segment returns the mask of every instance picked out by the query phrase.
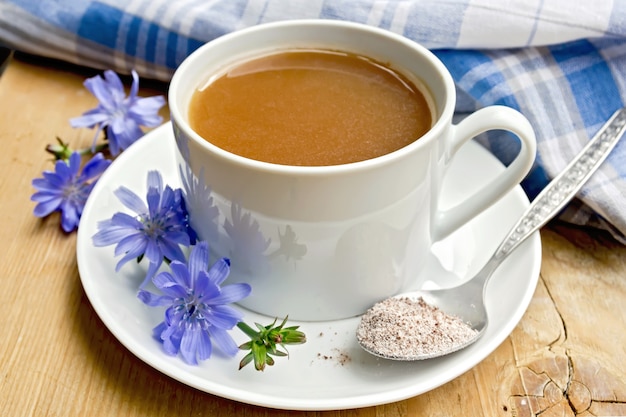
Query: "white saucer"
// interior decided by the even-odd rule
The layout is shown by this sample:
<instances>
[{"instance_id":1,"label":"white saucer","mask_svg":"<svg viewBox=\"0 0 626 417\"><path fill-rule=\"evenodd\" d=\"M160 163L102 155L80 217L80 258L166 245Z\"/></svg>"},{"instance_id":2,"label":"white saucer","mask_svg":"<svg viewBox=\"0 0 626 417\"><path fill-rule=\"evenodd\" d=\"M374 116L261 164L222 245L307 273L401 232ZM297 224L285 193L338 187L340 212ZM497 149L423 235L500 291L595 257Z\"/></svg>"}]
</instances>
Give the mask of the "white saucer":
<instances>
[{"instance_id":1,"label":"white saucer","mask_svg":"<svg viewBox=\"0 0 626 417\"><path fill-rule=\"evenodd\" d=\"M174 379L208 393L246 403L281 409L304 410L325 410L363 407L398 401L432 390L472 368L498 347L514 329L528 306L537 284L541 260L540 235L533 236L505 261L493 278L487 293L487 305L491 321L483 337L473 345L459 352L437 359L411 363L395 362L373 357L359 349L355 336L358 318L337 321L290 323L300 324L308 339L306 344L290 347L290 358L277 358L276 365L261 372L255 371L251 365L238 371L238 363L244 352L233 359L217 355L195 367L187 365L178 357L167 356L152 336L152 328L162 320L162 309L145 307L135 296L144 272L134 263L128 263L116 274L113 247L95 248L91 241L98 221L110 218L116 212L124 209L112 192L123 184L144 198L147 170L160 169L166 183L175 188L181 187L173 155L175 151L171 125L168 123L152 131L120 155L95 186L85 208L78 232L77 259L83 287L96 312L116 338L141 360ZM529 203L522 189L518 187L497 204L457 232L436 245L430 269L433 277L441 265L464 276L478 269ZM503 167L493 156L478 144L470 142L461 151L446 180L444 198L450 202L471 191L478 184L501 171ZM274 319L245 310L245 322L268 324ZM245 342L245 336L237 328L231 332L237 343Z\"/></svg>"}]
</instances>

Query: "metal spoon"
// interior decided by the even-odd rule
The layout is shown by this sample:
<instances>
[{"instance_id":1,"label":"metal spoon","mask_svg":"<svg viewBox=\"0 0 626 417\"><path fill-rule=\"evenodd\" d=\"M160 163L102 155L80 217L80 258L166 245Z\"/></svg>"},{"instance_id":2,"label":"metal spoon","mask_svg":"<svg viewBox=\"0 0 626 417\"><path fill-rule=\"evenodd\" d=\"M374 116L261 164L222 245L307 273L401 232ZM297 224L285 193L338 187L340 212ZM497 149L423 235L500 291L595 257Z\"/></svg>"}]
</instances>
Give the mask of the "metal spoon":
<instances>
[{"instance_id":1,"label":"metal spoon","mask_svg":"<svg viewBox=\"0 0 626 417\"><path fill-rule=\"evenodd\" d=\"M376 351L370 340L364 340L361 335L362 318L357 336L360 345L368 352L387 359L410 361L432 358L448 354L468 346L476 341L484 332L488 324L488 317L484 302L486 285L493 273L507 256L531 235L551 219L574 197L576 193L607 157L626 130L626 108L622 108L613 115L594 137L557 177L553 179L535 199L504 239L484 266L474 277L462 284L452 288L416 291L397 295L393 298L408 298L415 301L421 298L428 304L453 317L457 317L475 330L475 334L467 340L446 347L439 351L415 354L399 354L395 348L393 355L386 352Z\"/></svg>"}]
</instances>

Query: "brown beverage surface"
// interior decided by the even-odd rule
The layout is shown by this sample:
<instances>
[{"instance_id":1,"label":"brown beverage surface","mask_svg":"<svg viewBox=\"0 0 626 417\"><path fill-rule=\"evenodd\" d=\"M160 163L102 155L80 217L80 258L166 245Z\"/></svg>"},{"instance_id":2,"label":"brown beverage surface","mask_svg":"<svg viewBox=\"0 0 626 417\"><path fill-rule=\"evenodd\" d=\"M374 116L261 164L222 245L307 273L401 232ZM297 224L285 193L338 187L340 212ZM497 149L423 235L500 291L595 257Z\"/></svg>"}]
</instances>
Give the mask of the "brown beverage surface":
<instances>
[{"instance_id":1,"label":"brown beverage surface","mask_svg":"<svg viewBox=\"0 0 626 417\"><path fill-rule=\"evenodd\" d=\"M252 159L286 165L315 166L344 164L374 158L397 150L415 141L431 127L432 118L426 98L418 88L397 73L370 60L355 55L325 51L291 51L263 57L244 63L195 92L190 103L190 124L194 130L211 143L230 152Z\"/></svg>"}]
</instances>

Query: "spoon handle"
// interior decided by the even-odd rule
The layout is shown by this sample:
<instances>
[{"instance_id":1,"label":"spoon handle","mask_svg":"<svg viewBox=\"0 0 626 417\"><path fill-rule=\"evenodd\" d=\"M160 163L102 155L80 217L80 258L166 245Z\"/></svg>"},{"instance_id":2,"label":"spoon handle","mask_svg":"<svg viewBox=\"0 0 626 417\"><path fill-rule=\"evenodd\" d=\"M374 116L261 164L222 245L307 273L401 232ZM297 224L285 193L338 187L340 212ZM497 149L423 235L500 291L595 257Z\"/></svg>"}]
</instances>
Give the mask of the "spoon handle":
<instances>
[{"instance_id":1,"label":"spoon handle","mask_svg":"<svg viewBox=\"0 0 626 417\"><path fill-rule=\"evenodd\" d=\"M584 148L568 165L558 176L551 181L533 201L524 214L507 235L495 252L493 258L498 259L505 257L527 238L554 217L574 196L605 159L620 139L626 130L626 107L615 112L612 116Z\"/></svg>"}]
</instances>

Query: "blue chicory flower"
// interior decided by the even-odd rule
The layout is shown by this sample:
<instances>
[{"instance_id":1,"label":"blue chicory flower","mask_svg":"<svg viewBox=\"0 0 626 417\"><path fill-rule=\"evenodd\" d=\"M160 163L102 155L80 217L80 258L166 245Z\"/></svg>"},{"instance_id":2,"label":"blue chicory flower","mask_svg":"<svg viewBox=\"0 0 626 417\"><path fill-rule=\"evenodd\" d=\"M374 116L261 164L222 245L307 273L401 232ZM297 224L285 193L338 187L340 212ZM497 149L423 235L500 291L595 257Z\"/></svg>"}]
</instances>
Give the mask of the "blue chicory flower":
<instances>
[{"instance_id":1,"label":"blue chicory flower","mask_svg":"<svg viewBox=\"0 0 626 417\"><path fill-rule=\"evenodd\" d=\"M101 153L97 153L86 163L80 172L81 156L78 152L72 152L67 161L58 159L55 164L55 172L43 171L43 178L37 178L32 181L32 185L37 191L31 196L31 200L38 203L34 209L35 217L45 217L56 211L61 211L61 227L66 232L71 232L78 226L87 198L99 176L104 172L111 162L105 159Z\"/></svg>"},{"instance_id":2,"label":"blue chicory flower","mask_svg":"<svg viewBox=\"0 0 626 417\"><path fill-rule=\"evenodd\" d=\"M139 85L138 74L133 69L132 74L133 80L129 96L125 96L124 86L116 73L108 69L104 74L104 79L100 75L87 79L84 83L85 87L98 99L99 103L97 107L86 112L81 116L70 120L71 127L98 127L93 141L94 145L101 130L105 130L111 154L115 156L128 147L144 134L140 126L151 127L159 126L163 119L158 114L159 109L165 104L164 96L158 96L143 98L137 96Z\"/></svg>"},{"instance_id":3,"label":"blue chicory flower","mask_svg":"<svg viewBox=\"0 0 626 417\"><path fill-rule=\"evenodd\" d=\"M228 332L242 320L241 313L227 304L239 301L250 294L251 286L243 283L220 286L230 273L230 261L226 258L222 258L209 268L209 254L207 241L203 241L192 247L189 257L188 263L172 261L170 265L171 272L161 272L153 278L153 283L165 295L157 295L141 289L138 294L139 299L149 306L166 306L164 321L154 328L154 334L163 344L164 350L171 355L176 355L180 352L184 361L195 366L199 361L207 359L211 356L214 344L224 353L233 357L238 351L238 347Z\"/></svg>"},{"instance_id":4,"label":"blue chicory flower","mask_svg":"<svg viewBox=\"0 0 626 417\"><path fill-rule=\"evenodd\" d=\"M180 189L173 190L169 185L164 187L161 175L158 171L149 171L147 179L147 205L134 193L122 185L114 193L125 206L137 214L133 216L122 212L115 213L112 218L98 223L98 231L92 238L94 246L107 246L116 244L115 256L124 255L115 268L117 272L129 260L145 257L149 263L147 275L140 287L143 288L157 271L162 264L163 260L185 262L185 256L180 246L188 247L195 242L194 234L190 229L187 214Z\"/></svg>"}]
</instances>

